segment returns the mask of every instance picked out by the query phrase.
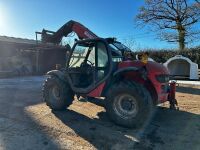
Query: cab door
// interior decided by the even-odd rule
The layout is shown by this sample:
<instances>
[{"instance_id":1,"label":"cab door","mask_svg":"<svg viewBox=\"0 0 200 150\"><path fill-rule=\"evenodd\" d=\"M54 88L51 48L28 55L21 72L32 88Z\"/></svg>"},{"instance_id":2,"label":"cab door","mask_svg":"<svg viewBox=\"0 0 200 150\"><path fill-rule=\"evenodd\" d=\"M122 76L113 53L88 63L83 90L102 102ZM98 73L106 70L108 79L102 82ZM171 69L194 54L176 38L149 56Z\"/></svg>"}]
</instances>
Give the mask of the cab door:
<instances>
[{"instance_id":1,"label":"cab door","mask_svg":"<svg viewBox=\"0 0 200 150\"><path fill-rule=\"evenodd\" d=\"M67 70L67 78L69 83L71 87L75 93L79 93L86 94L90 92L96 88L108 78L111 72L112 63L111 62L111 54L109 50L108 49L108 45L106 41L101 39L97 40L85 40L77 42L74 46L71 53L70 58L68 61Z\"/></svg>"}]
</instances>

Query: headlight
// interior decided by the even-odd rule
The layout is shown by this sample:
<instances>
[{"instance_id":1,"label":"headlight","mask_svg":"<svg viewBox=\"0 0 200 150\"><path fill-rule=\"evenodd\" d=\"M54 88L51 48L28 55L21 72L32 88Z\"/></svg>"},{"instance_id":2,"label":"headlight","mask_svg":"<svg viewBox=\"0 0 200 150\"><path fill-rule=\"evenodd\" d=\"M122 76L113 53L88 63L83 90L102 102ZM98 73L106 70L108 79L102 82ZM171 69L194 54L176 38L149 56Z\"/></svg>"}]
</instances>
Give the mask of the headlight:
<instances>
[{"instance_id":1,"label":"headlight","mask_svg":"<svg viewBox=\"0 0 200 150\"><path fill-rule=\"evenodd\" d=\"M163 83L169 82L169 75L156 75L156 78L158 82Z\"/></svg>"}]
</instances>

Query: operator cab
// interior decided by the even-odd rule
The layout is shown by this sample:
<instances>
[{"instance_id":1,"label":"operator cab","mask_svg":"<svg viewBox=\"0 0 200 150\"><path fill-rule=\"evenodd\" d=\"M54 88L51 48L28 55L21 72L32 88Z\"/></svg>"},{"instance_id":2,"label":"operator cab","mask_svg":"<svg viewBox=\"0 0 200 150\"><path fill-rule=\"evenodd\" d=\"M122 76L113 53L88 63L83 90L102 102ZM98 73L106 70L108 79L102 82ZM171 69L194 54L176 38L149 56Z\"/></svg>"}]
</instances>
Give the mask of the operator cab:
<instances>
[{"instance_id":1,"label":"operator cab","mask_svg":"<svg viewBox=\"0 0 200 150\"><path fill-rule=\"evenodd\" d=\"M108 49L108 45L106 40L99 38L97 39L83 40L77 41L77 42L73 47L67 65L67 76L71 85L72 89L80 93L86 93L94 89L95 88L105 80L106 80L110 73L111 68L112 66L111 61L109 61L111 57L111 53Z\"/></svg>"},{"instance_id":2,"label":"operator cab","mask_svg":"<svg viewBox=\"0 0 200 150\"><path fill-rule=\"evenodd\" d=\"M126 59L126 58L125 54L128 53L132 52L131 51L131 50L120 42L117 41L116 38L106 38L107 43L108 41L110 52L111 50L112 56L112 61L115 62L120 62Z\"/></svg>"},{"instance_id":3,"label":"operator cab","mask_svg":"<svg viewBox=\"0 0 200 150\"><path fill-rule=\"evenodd\" d=\"M105 38L107 39L99 38L95 38L97 39L93 39L81 40L77 41L73 47L71 52L68 58L67 69L66 73L67 77L72 89L78 93L87 93L93 90L94 89L106 80L110 75L113 72L117 69L118 63L124 60L124 51L128 51L129 49L113 38Z\"/></svg>"}]
</instances>

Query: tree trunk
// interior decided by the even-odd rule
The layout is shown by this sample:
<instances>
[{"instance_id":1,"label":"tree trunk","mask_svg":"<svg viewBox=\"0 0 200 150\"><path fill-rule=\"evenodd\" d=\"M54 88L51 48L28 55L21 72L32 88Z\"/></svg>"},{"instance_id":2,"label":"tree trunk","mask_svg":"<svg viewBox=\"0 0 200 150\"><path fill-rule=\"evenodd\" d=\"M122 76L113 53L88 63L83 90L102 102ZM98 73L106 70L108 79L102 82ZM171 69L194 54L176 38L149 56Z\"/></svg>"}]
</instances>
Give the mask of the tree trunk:
<instances>
[{"instance_id":1,"label":"tree trunk","mask_svg":"<svg viewBox=\"0 0 200 150\"><path fill-rule=\"evenodd\" d=\"M185 31L184 27L180 26L178 29L178 38L179 46L179 50L181 50L181 51L185 49Z\"/></svg>"}]
</instances>

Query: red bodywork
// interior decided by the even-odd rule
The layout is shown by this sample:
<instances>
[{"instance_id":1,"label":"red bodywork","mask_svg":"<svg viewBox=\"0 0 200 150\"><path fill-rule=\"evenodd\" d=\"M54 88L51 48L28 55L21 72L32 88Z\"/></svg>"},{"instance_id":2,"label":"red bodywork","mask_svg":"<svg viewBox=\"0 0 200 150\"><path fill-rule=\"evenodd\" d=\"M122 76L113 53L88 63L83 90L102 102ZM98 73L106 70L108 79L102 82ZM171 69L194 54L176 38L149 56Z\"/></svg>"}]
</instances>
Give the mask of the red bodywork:
<instances>
[{"instance_id":1,"label":"red bodywork","mask_svg":"<svg viewBox=\"0 0 200 150\"><path fill-rule=\"evenodd\" d=\"M133 71L128 72L124 74L125 78L129 80L132 80L141 84L144 84L145 86L149 91L155 100L156 97L156 103L162 103L169 100L168 97L170 96L170 92L168 89L167 91L162 88L167 86L169 86L169 82L164 83L160 83L156 78L157 75L169 75L169 72L167 68L160 64L155 62L150 61L146 64L145 64L140 61L131 61L127 60L129 61L124 61L119 63L118 65L118 69L126 68L131 67L141 67L146 66L147 72L147 80L150 82L145 82L147 81L140 76L142 75L137 72ZM105 86L105 82L101 84L97 87L97 88L88 94L88 96L95 97L100 97L103 90ZM175 96L175 92L174 90L171 94Z\"/></svg>"},{"instance_id":2,"label":"red bodywork","mask_svg":"<svg viewBox=\"0 0 200 150\"><path fill-rule=\"evenodd\" d=\"M105 82L104 82L101 84L87 95L87 96L92 97L100 97L105 86Z\"/></svg>"},{"instance_id":3,"label":"red bodywork","mask_svg":"<svg viewBox=\"0 0 200 150\"><path fill-rule=\"evenodd\" d=\"M87 28L81 24L77 22L74 21L72 28L72 31L76 33L80 40L81 39L85 39L90 38L88 39L92 38L90 39L94 38L98 38L98 36L96 35L91 31Z\"/></svg>"},{"instance_id":4,"label":"red bodywork","mask_svg":"<svg viewBox=\"0 0 200 150\"><path fill-rule=\"evenodd\" d=\"M176 87L176 83L177 82L174 81L170 82L170 91L171 91L169 95L169 98L173 100L175 100L175 95Z\"/></svg>"},{"instance_id":5,"label":"red bodywork","mask_svg":"<svg viewBox=\"0 0 200 150\"><path fill-rule=\"evenodd\" d=\"M166 101L170 99L175 99L175 85L172 83L170 83L170 87L171 89L167 91L162 89L164 88L162 87L168 87L169 83L168 82L164 83L160 83L156 78L157 75L168 75L169 73L166 67L158 63L150 61L146 64L145 64L140 61L123 61L118 64L118 67L116 71L119 69L123 68L134 67L141 67L145 65L147 70L147 78L149 82L147 82L143 79L139 73L132 71L125 73L125 78L129 80L134 80L134 81L144 85L149 91L154 99L156 99L156 103L161 103ZM79 38L80 39L90 39L99 37L87 28L78 22L71 20L65 24L59 29L55 32L50 31L46 30L44 30L39 34L42 34L42 42L47 43L45 42L50 43L59 44L64 36L68 36L67 35L72 32L75 32ZM102 95L102 91L104 90L106 81L105 81L87 95L87 96L94 97L101 97Z\"/></svg>"},{"instance_id":6,"label":"red bodywork","mask_svg":"<svg viewBox=\"0 0 200 150\"><path fill-rule=\"evenodd\" d=\"M35 32L42 35L41 39L43 43L49 43L60 44L60 41L61 43L63 37L67 37L69 34L73 32L76 33L79 39L87 39L98 38L98 36L91 31L86 27L80 23L72 20L65 24L55 32L53 31L43 29L43 31L41 32Z\"/></svg>"}]
</instances>

